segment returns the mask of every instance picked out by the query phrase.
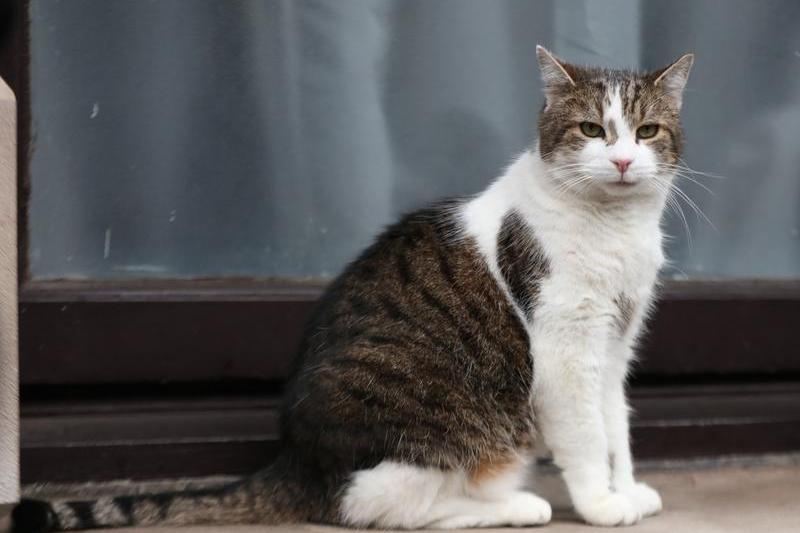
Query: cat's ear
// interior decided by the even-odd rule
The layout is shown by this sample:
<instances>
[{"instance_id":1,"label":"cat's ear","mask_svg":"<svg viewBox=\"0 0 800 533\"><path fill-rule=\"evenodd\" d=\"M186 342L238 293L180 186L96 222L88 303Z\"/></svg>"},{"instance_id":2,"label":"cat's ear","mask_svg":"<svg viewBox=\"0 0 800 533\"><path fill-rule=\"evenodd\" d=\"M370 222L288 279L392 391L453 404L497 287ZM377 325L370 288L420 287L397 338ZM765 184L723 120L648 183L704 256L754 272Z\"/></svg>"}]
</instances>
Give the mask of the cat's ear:
<instances>
[{"instance_id":1,"label":"cat's ear","mask_svg":"<svg viewBox=\"0 0 800 533\"><path fill-rule=\"evenodd\" d=\"M653 84L663 90L676 101L678 109L681 107L683 90L688 80L689 74L694 61L694 55L690 53L684 55L668 66L650 74L653 79Z\"/></svg>"},{"instance_id":2,"label":"cat's ear","mask_svg":"<svg viewBox=\"0 0 800 533\"><path fill-rule=\"evenodd\" d=\"M552 97L558 90L575 85L574 77L575 73L574 68L570 65L559 60L545 48L538 44L536 48L537 57L544 85L544 91L549 105Z\"/></svg>"}]
</instances>

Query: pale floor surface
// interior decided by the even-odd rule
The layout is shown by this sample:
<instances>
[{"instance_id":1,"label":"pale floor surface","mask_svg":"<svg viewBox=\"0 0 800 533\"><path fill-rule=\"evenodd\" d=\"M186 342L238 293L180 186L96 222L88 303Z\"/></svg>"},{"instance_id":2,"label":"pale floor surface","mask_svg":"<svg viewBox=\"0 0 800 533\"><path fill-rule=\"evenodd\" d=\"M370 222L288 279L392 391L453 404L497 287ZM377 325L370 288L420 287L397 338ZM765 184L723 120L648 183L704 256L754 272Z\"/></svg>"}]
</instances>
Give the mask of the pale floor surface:
<instances>
[{"instance_id":1,"label":"pale floor surface","mask_svg":"<svg viewBox=\"0 0 800 533\"><path fill-rule=\"evenodd\" d=\"M646 519L634 526L624 529L626 533L736 533L800 533L800 464L760 467L737 467L663 470L646 472L639 476L660 491L665 502L665 510L660 515ZM130 533L331 533L348 530L309 524L292 526L258 526L167 528L131 528L123 531ZM568 512L557 510L553 521L546 526L530 529L543 533L587 532L599 530L579 523ZM540 487L539 492L553 502L556 508L562 504L563 496L552 491L561 491L551 481ZM93 530L92 533L109 532L113 530ZM502 531L485 529L479 531Z\"/></svg>"}]
</instances>

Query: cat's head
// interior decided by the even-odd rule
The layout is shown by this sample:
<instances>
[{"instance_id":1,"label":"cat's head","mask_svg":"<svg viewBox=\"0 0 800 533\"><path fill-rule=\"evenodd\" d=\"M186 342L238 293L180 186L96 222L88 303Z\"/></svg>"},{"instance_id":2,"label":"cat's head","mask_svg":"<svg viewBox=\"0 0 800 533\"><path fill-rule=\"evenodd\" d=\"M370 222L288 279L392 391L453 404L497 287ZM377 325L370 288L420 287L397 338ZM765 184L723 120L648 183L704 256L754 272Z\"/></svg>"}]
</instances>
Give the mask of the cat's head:
<instances>
[{"instance_id":1,"label":"cat's head","mask_svg":"<svg viewBox=\"0 0 800 533\"><path fill-rule=\"evenodd\" d=\"M563 62L540 45L537 54L544 84L545 104L539 120L539 152L550 170L549 174L559 190L580 195L622 196L665 192L672 178L682 150L682 134L679 116L683 91L693 62L693 54L686 54L667 67L648 73L580 67Z\"/></svg>"}]
</instances>

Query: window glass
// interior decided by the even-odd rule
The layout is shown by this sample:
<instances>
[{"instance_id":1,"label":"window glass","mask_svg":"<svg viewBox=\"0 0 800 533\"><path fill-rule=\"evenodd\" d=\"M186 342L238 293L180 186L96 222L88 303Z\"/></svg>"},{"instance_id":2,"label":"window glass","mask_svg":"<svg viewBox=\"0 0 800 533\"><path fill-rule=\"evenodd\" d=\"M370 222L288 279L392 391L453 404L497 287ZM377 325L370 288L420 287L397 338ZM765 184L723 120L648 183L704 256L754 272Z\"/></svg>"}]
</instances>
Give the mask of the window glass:
<instances>
[{"instance_id":1,"label":"window glass","mask_svg":"<svg viewBox=\"0 0 800 533\"><path fill-rule=\"evenodd\" d=\"M643 68L660 67L688 50L698 57L685 97L684 120L688 142L684 160L694 169L727 178L692 175L714 194L685 179L680 185L712 222L713 227L683 203L691 243L681 217L673 212L665 218L672 277L797 277L800 273L800 34L800 3L793 0L678 0L673 2L478 0L275 0L271 1L171 0L135 2L124 0L31 1L31 86L33 131L29 217L29 264L33 279L252 276L263 277L326 278L334 275L386 224L403 212L440 197L477 193L535 138L535 120L542 100L534 49L539 42L575 62Z\"/></svg>"}]
</instances>

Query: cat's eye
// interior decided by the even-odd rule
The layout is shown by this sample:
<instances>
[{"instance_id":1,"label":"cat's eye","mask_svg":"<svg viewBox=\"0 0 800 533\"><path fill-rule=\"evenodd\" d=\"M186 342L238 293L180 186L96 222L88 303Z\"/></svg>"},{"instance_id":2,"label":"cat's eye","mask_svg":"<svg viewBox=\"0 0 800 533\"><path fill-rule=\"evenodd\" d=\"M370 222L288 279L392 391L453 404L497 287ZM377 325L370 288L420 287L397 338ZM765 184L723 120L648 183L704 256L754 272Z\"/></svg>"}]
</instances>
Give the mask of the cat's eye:
<instances>
[{"instance_id":1,"label":"cat's eye","mask_svg":"<svg viewBox=\"0 0 800 533\"><path fill-rule=\"evenodd\" d=\"M646 124L641 126L637 130L637 137L641 139L646 139L654 137L657 133L660 127L656 124Z\"/></svg>"},{"instance_id":2,"label":"cat's eye","mask_svg":"<svg viewBox=\"0 0 800 533\"><path fill-rule=\"evenodd\" d=\"M580 125L580 129L582 133L588 137L594 138L597 137L603 137L605 133L603 127L595 123L589 122L581 122Z\"/></svg>"}]
</instances>

